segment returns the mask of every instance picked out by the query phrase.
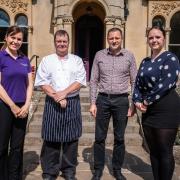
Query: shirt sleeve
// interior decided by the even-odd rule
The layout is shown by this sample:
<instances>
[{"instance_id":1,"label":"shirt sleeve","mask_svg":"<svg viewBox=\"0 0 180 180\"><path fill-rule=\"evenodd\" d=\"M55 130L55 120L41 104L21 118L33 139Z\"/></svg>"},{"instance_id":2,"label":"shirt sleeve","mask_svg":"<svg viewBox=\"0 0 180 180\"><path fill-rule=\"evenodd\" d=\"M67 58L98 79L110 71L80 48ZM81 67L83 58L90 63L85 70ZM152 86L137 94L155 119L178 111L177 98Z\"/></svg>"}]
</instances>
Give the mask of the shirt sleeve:
<instances>
[{"instance_id":1,"label":"shirt sleeve","mask_svg":"<svg viewBox=\"0 0 180 180\"><path fill-rule=\"evenodd\" d=\"M132 99L134 103L139 102L143 102L142 93L142 91L141 93L143 85L140 77L140 68L141 68L144 61L144 59L140 65L136 78L135 85L134 84L134 89L132 97Z\"/></svg>"},{"instance_id":2,"label":"shirt sleeve","mask_svg":"<svg viewBox=\"0 0 180 180\"><path fill-rule=\"evenodd\" d=\"M135 85L136 78L137 72L137 68L135 58L133 54L132 55L132 56L130 64L130 76L131 90L131 94L133 94L133 92Z\"/></svg>"},{"instance_id":3,"label":"shirt sleeve","mask_svg":"<svg viewBox=\"0 0 180 180\"><path fill-rule=\"evenodd\" d=\"M78 71L77 72L75 81L79 82L82 86L86 86L86 73L82 59L78 57L77 60L78 58L77 63Z\"/></svg>"},{"instance_id":4,"label":"shirt sleeve","mask_svg":"<svg viewBox=\"0 0 180 180\"><path fill-rule=\"evenodd\" d=\"M46 58L43 58L40 64L39 65L36 76L35 81L35 86L37 87L43 85L50 85L51 81L50 77L50 73L48 71L48 64L46 60Z\"/></svg>"},{"instance_id":5,"label":"shirt sleeve","mask_svg":"<svg viewBox=\"0 0 180 180\"><path fill-rule=\"evenodd\" d=\"M32 72L32 68L30 62L30 61L27 57L27 65L28 63L27 69L28 73Z\"/></svg>"},{"instance_id":6,"label":"shirt sleeve","mask_svg":"<svg viewBox=\"0 0 180 180\"><path fill-rule=\"evenodd\" d=\"M93 63L93 64L91 72L90 87L90 92L91 104L95 104L96 101L97 91L99 80L99 73L98 58L98 53L96 53Z\"/></svg>"},{"instance_id":7,"label":"shirt sleeve","mask_svg":"<svg viewBox=\"0 0 180 180\"><path fill-rule=\"evenodd\" d=\"M3 67L2 61L2 57L0 57L0 72L2 72L2 67L3 69L2 65Z\"/></svg>"},{"instance_id":8,"label":"shirt sleeve","mask_svg":"<svg viewBox=\"0 0 180 180\"><path fill-rule=\"evenodd\" d=\"M167 93L167 91L171 89L176 87L176 81L177 83L180 68L179 61L177 57L173 55L169 56L168 56L164 63L161 67L159 67L161 70L161 77L157 83L155 85L151 91L152 92L147 93L145 99L148 104L151 104L159 99Z\"/></svg>"}]
</instances>

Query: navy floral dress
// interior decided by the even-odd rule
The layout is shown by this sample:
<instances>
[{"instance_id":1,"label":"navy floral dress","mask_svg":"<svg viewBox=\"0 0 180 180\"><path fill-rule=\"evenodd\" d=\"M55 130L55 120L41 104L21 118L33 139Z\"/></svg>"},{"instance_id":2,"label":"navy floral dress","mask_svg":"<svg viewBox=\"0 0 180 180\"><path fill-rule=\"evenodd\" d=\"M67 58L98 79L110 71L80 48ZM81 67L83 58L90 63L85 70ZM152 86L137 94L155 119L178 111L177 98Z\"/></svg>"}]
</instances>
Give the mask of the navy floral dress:
<instances>
[{"instance_id":1,"label":"navy floral dress","mask_svg":"<svg viewBox=\"0 0 180 180\"><path fill-rule=\"evenodd\" d=\"M179 61L177 57L171 52L165 51L158 56L154 60L148 57L143 60L140 66L136 79L135 87L133 95L133 99L134 103L139 102L143 102L144 100L148 103L147 112L143 114L143 119L146 124L155 127L175 127L179 125L180 119L180 98L174 90L177 82L180 69ZM174 119L174 117L176 122L171 126L170 119ZM178 111L174 109L179 109Z\"/></svg>"}]
</instances>

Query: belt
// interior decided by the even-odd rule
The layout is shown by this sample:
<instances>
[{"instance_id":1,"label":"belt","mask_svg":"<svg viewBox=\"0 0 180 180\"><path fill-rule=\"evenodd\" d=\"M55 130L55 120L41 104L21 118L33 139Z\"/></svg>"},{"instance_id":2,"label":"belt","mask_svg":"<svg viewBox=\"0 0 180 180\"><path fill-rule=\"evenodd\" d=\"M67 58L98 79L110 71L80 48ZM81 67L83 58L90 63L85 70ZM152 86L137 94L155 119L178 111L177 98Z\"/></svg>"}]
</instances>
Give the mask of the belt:
<instances>
[{"instance_id":1,"label":"belt","mask_svg":"<svg viewBox=\"0 0 180 180\"><path fill-rule=\"evenodd\" d=\"M129 94L128 93L116 94L108 94L103 92L99 92L99 95L111 98L120 97L128 97Z\"/></svg>"}]
</instances>

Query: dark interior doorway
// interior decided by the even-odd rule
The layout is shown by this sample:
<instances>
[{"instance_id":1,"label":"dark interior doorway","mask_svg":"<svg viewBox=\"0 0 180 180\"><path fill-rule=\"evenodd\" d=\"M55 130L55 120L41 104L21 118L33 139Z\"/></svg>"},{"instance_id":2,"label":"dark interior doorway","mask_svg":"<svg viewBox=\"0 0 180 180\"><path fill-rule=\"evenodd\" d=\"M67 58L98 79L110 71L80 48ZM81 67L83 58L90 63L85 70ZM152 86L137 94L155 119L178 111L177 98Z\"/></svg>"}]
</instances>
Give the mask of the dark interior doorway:
<instances>
[{"instance_id":1,"label":"dark interior doorway","mask_svg":"<svg viewBox=\"0 0 180 180\"><path fill-rule=\"evenodd\" d=\"M172 18L170 24L171 29L170 33L169 48L170 51L176 54L180 61L180 34L179 36L180 28L180 11L179 11L175 13Z\"/></svg>"},{"instance_id":2,"label":"dark interior doorway","mask_svg":"<svg viewBox=\"0 0 180 180\"><path fill-rule=\"evenodd\" d=\"M81 16L77 21L75 27L75 54L76 54L82 58L84 62L87 74L87 79L89 82L90 75L94 57L96 52L101 49L103 48L104 40L103 41L104 35L104 28L103 24L101 20L98 16L92 15L83 15L85 16Z\"/></svg>"}]
</instances>

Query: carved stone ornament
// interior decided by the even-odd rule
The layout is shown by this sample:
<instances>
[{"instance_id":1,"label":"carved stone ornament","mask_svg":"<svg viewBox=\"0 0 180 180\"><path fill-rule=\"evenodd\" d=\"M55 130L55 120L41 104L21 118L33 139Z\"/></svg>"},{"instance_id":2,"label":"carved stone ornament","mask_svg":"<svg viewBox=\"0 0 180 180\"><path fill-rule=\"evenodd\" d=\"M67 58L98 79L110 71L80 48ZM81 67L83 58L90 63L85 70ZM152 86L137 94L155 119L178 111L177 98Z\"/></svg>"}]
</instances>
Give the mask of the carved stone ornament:
<instances>
[{"instance_id":1,"label":"carved stone ornament","mask_svg":"<svg viewBox=\"0 0 180 180\"><path fill-rule=\"evenodd\" d=\"M164 14L168 16L171 12L173 10L178 7L180 7L180 2L173 2L159 3L154 3L156 2L152 3L152 10L151 15L160 14Z\"/></svg>"},{"instance_id":2,"label":"carved stone ornament","mask_svg":"<svg viewBox=\"0 0 180 180\"><path fill-rule=\"evenodd\" d=\"M62 18L64 24L65 23L73 23L74 21L72 17L73 16L68 17L66 16Z\"/></svg>"},{"instance_id":3,"label":"carved stone ornament","mask_svg":"<svg viewBox=\"0 0 180 180\"><path fill-rule=\"evenodd\" d=\"M125 22L125 20L124 20L119 16L107 16L104 21L106 23L111 23L116 24L117 22L116 23L117 20L121 21L121 24L119 25L124 26Z\"/></svg>"},{"instance_id":4,"label":"carved stone ornament","mask_svg":"<svg viewBox=\"0 0 180 180\"><path fill-rule=\"evenodd\" d=\"M107 16L104 21L106 23L110 22L111 23L115 23L116 19L115 16Z\"/></svg>"},{"instance_id":5,"label":"carved stone ornament","mask_svg":"<svg viewBox=\"0 0 180 180\"><path fill-rule=\"evenodd\" d=\"M7 8L8 6L10 10L14 13L18 11L27 11L28 4L27 1L23 2L23 0L0 0L0 4L6 6Z\"/></svg>"}]
</instances>

